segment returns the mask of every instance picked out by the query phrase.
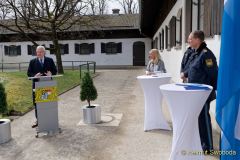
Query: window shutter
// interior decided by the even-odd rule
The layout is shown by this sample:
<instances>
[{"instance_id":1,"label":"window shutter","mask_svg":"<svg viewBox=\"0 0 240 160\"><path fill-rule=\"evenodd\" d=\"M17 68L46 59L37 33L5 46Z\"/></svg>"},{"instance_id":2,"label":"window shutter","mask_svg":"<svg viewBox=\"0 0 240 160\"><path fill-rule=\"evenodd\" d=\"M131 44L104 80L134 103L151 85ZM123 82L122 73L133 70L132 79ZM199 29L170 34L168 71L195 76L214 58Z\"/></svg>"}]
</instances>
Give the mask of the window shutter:
<instances>
[{"instance_id":1,"label":"window shutter","mask_svg":"<svg viewBox=\"0 0 240 160\"><path fill-rule=\"evenodd\" d=\"M94 43L92 43L88 46L90 46L90 53L93 54L95 53L95 48Z\"/></svg>"},{"instance_id":2,"label":"window shutter","mask_svg":"<svg viewBox=\"0 0 240 160\"><path fill-rule=\"evenodd\" d=\"M105 44L105 50L107 54L112 54L112 51L114 43L113 42L109 42ZM116 49L116 51L117 51L117 50Z\"/></svg>"},{"instance_id":3,"label":"window shutter","mask_svg":"<svg viewBox=\"0 0 240 160\"><path fill-rule=\"evenodd\" d=\"M61 56L62 55L64 55L64 50L65 52L64 48L64 45L63 44L59 44L59 48Z\"/></svg>"},{"instance_id":4,"label":"window shutter","mask_svg":"<svg viewBox=\"0 0 240 160\"><path fill-rule=\"evenodd\" d=\"M33 54L32 50L32 46L31 45L27 45L28 49L28 55L33 55L32 52Z\"/></svg>"},{"instance_id":5,"label":"window shutter","mask_svg":"<svg viewBox=\"0 0 240 160\"><path fill-rule=\"evenodd\" d=\"M182 45L182 10L181 10L180 23L180 43L178 44Z\"/></svg>"},{"instance_id":6,"label":"window shutter","mask_svg":"<svg viewBox=\"0 0 240 160\"><path fill-rule=\"evenodd\" d=\"M155 48L158 49L158 37L156 37L155 42Z\"/></svg>"},{"instance_id":7,"label":"window shutter","mask_svg":"<svg viewBox=\"0 0 240 160\"><path fill-rule=\"evenodd\" d=\"M80 54L80 44L75 44L75 54Z\"/></svg>"},{"instance_id":8,"label":"window shutter","mask_svg":"<svg viewBox=\"0 0 240 160\"><path fill-rule=\"evenodd\" d=\"M16 47L17 51L17 55L21 55L21 45L20 45Z\"/></svg>"},{"instance_id":9,"label":"window shutter","mask_svg":"<svg viewBox=\"0 0 240 160\"><path fill-rule=\"evenodd\" d=\"M185 30L185 42L187 42L188 37L192 30L192 0L187 0L186 3L186 15Z\"/></svg>"},{"instance_id":10,"label":"window shutter","mask_svg":"<svg viewBox=\"0 0 240 160\"><path fill-rule=\"evenodd\" d=\"M211 0L204 0L204 25L203 25L205 36L207 37L211 36L211 6L212 8L211 4Z\"/></svg>"},{"instance_id":11,"label":"window shutter","mask_svg":"<svg viewBox=\"0 0 240 160\"><path fill-rule=\"evenodd\" d=\"M52 44L50 44L50 54L54 54L54 45Z\"/></svg>"},{"instance_id":12,"label":"window shutter","mask_svg":"<svg viewBox=\"0 0 240 160\"><path fill-rule=\"evenodd\" d=\"M162 50L164 50L164 29L162 29Z\"/></svg>"},{"instance_id":13,"label":"window shutter","mask_svg":"<svg viewBox=\"0 0 240 160\"><path fill-rule=\"evenodd\" d=\"M162 43L162 40L161 33L159 33L159 48L161 51L162 47L162 45L161 47Z\"/></svg>"},{"instance_id":14,"label":"window shutter","mask_svg":"<svg viewBox=\"0 0 240 160\"><path fill-rule=\"evenodd\" d=\"M222 18L224 4L224 0L217 0L217 21L216 19L217 23L217 29L215 34L220 35L221 33Z\"/></svg>"},{"instance_id":15,"label":"window shutter","mask_svg":"<svg viewBox=\"0 0 240 160\"><path fill-rule=\"evenodd\" d=\"M4 46L5 55L9 55L9 46Z\"/></svg>"},{"instance_id":16,"label":"window shutter","mask_svg":"<svg viewBox=\"0 0 240 160\"><path fill-rule=\"evenodd\" d=\"M165 43L166 41L165 45L165 49L168 49L168 28L169 27L165 26L165 34L166 32L165 39Z\"/></svg>"},{"instance_id":17,"label":"window shutter","mask_svg":"<svg viewBox=\"0 0 240 160\"><path fill-rule=\"evenodd\" d=\"M32 55L35 56L36 56L36 50L37 46L35 45L33 45L32 48ZM46 47L43 45L42 45L42 46Z\"/></svg>"},{"instance_id":18,"label":"window shutter","mask_svg":"<svg viewBox=\"0 0 240 160\"><path fill-rule=\"evenodd\" d=\"M101 43L101 53L106 53L106 43Z\"/></svg>"},{"instance_id":19,"label":"window shutter","mask_svg":"<svg viewBox=\"0 0 240 160\"><path fill-rule=\"evenodd\" d=\"M68 44L64 44L64 54L69 54L69 45Z\"/></svg>"},{"instance_id":20,"label":"window shutter","mask_svg":"<svg viewBox=\"0 0 240 160\"><path fill-rule=\"evenodd\" d=\"M152 43L154 43L152 45L154 46L152 47L153 49L157 46L155 46L156 42L156 39L154 39Z\"/></svg>"},{"instance_id":21,"label":"window shutter","mask_svg":"<svg viewBox=\"0 0 240 160\"><path fill-rule=\"evenodd\" d=\"M170 21L170 46L171 48L175 46L176 46L176 18L177 17L173 16Z\"/></svg>"},{"instance_id":22,"label":"window shutter","mask_svg":"<svg viewBox=\"0 0 240 160\"><path fill-rule=\"evenodd\" d=\"M122 43L120 42L118 43L117 44L117 53L122 53Z\"/></svg>"},{"instance_id":23,"label":"window shutter","mask_svg":"<svg viewBox=\"0 0 240 160\"><path fill-rule=\"evenodd\" d=\"M215 7L212 8L213 12L213 34L214 36L217 32L217 30L218 26L217 28L218 21L217 23L218 13L218 2L219 0L218 1L214 0L213 2L213 6Z\"/></svg>"},{"instance_id":24,"label":"window shutter","mask_svg":"<svg viewBox=\"0 0 240 160\"><path fill-rule=\"evenodd\" d=\"M221 34L222 28L222 21L224 6L224 0L220 0L220 9L219 22L219 27L220 25L219 30L219 34Z\"/></svg>"}]
</instances>

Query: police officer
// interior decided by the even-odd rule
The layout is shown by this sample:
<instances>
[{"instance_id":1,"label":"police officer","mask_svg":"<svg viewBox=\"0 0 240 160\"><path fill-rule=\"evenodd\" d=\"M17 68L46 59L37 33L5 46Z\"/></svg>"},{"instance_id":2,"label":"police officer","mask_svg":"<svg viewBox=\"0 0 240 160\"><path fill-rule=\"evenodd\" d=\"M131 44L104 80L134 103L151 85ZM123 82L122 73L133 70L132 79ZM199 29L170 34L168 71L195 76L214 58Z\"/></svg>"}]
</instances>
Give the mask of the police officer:
<instances>
[{"instance_id":1,"label":"police officer","mask_svg":"<svg viewBox=\"0 0 240 160\"><path fill-rule=\"evenodd\" d=\"M213 91L212 92L208 98L199 116L199 129L201 142L204 153L210 153L211 150L213 150L212 129L210 116L209 112L210 106L210 102L216 98L216 94L215 92L217 84L218 67L217 64L216 58L210 49L208 49L206 44L204 41L205 36L203 31L195 31L191 33L193 36L191 41L191 45L195 50L195 52L191 55L190 60L190 62L188 72L188 82L191 83L195 83L211 85L213 87Z\"/></svg>"},{"instance_id":2,"label":"police officer","mask_svg":"<svg viewBox=\"0 0 240 160\"><path fill-rule=\"evenodd\" d=\"M181 78L185 84L188 80L187 81L188 74L188 70L190 62L190 58L192 54L192 53L194 50L191 45L191 41L193 36L192 33L191 33L188 38L188 42L189 46L184 54L183 59L182 57L181 67L180 74Z\"/></svg>"}]
</instances>

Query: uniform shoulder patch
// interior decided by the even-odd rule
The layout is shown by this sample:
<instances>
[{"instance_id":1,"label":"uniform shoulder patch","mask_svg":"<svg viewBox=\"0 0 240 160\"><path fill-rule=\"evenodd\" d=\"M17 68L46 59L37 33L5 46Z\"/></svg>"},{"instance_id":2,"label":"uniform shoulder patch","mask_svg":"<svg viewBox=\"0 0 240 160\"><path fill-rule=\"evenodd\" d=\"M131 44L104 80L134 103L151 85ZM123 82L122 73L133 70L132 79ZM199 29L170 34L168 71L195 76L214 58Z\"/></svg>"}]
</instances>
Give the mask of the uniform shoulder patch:
<instances>
[{"instance_id":1,"label":"uniform shoulder patch","mask_svg":"<svg viewBox=\"0 0 240 160\"><path fill-rule=\"evenodd\" d=\"M207 67L212 67L213 65L213 60L211 59L206 59L205 62Z\"/></svg>"}]
</instances>

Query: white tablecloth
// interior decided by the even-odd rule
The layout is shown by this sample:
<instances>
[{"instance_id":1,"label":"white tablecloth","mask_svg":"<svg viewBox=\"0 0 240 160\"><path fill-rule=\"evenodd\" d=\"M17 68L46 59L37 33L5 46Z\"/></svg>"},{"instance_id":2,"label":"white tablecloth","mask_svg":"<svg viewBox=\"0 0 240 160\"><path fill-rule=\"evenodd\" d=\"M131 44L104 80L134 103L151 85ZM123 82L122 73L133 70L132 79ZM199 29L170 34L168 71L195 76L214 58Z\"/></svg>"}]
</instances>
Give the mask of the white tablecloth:
<instances>
[{"instance_id":1,"label":"white tablecloth","mask_svg":"<svg viewBox=\"0 0 240 160\"><path fill-rule=\"evenodd\" d=\"M146 131L154 129L160 129L171 130L171 129L168 124L163 115L162 110L162 95L159 89L160 85L169 83L171 78L170 74L166 73L160 73L162 74L152 75L148 75L138 76L137 78L139 81L142 87L144 93L145 101L145 113L144 126L144 130Z\"/></svg>"},{"instance_id":2,"label":"white tablecloth","mask_svg":"<svg viewBox=\"0 0 240 160\"><path fill-rule=\"evenodd\" d=\"M172 149L170 157L170 160L203 160L204 158L201 145L199 133L198 122L198 118L203 106L207 99L213 87L205 85L201 85L201 86L209 88L208 90L200 89L190 89L186 89L184 85L194 85L192 84L180 84L178 85L174 84L160 85L160 89L163 95L166 99L170 112L172 118L173 126L173 132Z\"/></svg>"}]
</instances>

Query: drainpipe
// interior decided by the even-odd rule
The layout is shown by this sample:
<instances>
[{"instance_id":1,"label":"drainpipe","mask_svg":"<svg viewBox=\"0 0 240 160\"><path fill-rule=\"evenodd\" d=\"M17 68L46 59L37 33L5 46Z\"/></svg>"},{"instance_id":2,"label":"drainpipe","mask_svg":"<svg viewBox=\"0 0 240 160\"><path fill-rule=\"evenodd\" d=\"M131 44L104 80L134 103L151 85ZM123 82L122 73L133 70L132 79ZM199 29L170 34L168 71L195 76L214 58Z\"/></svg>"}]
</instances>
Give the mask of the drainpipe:
<instances>
[{"instance_id":1,"label":"drainpipe","mask_svg":"<svg viewBox=\"0 0 240 160\"><path fill-rule=\"evenodd\" d=\"M186 33L185 35L186 31L186 28L185 30L186 27L185 28L186 19L186 0L182 0L182 7L183 5L182 10L182 54L183 52L183 55L186 50L186 43L185 41L186 37Z\"/></svg>"}]
</instances>

